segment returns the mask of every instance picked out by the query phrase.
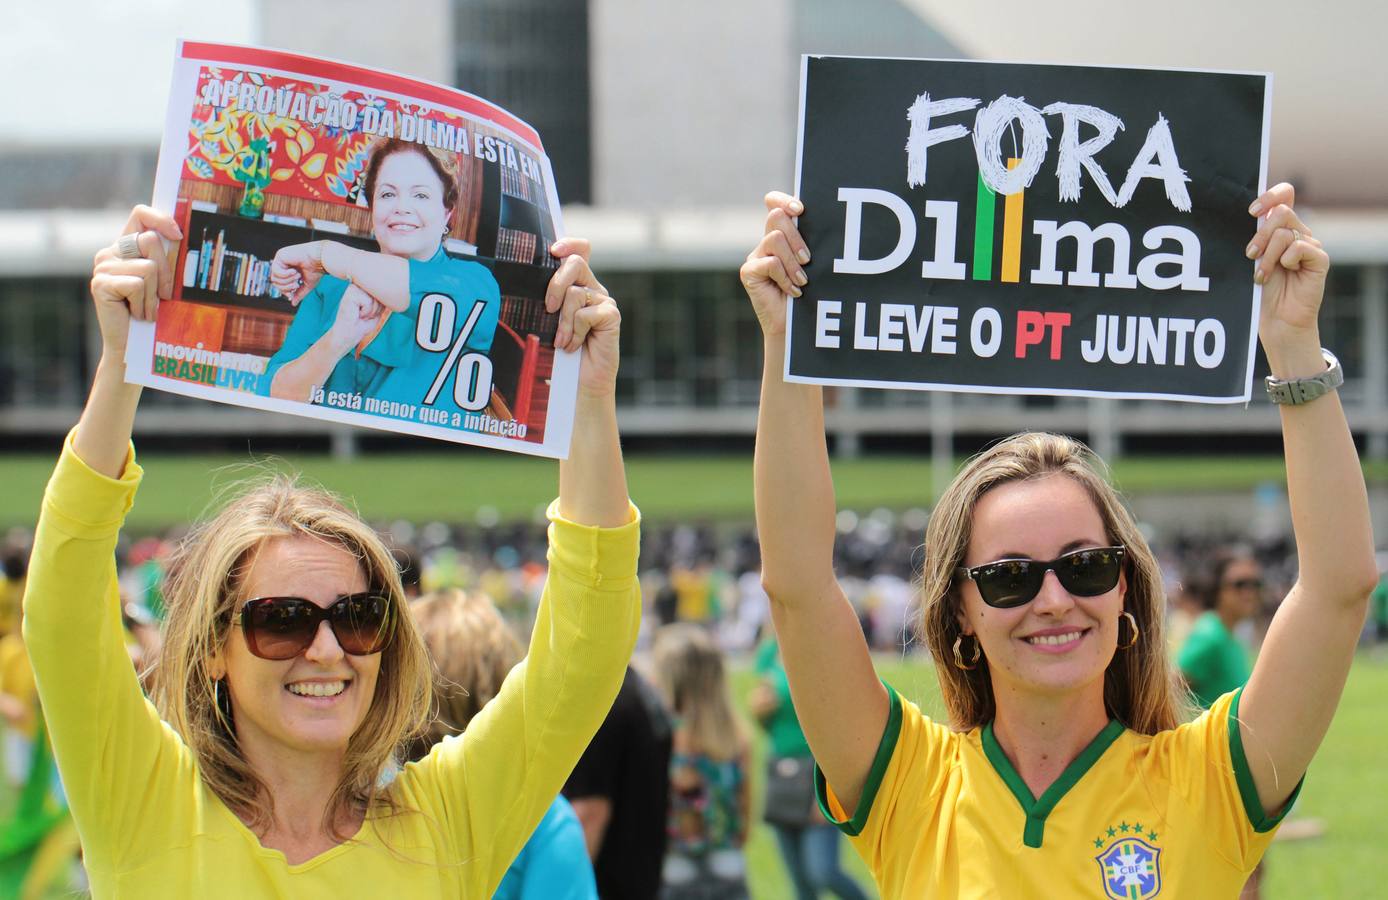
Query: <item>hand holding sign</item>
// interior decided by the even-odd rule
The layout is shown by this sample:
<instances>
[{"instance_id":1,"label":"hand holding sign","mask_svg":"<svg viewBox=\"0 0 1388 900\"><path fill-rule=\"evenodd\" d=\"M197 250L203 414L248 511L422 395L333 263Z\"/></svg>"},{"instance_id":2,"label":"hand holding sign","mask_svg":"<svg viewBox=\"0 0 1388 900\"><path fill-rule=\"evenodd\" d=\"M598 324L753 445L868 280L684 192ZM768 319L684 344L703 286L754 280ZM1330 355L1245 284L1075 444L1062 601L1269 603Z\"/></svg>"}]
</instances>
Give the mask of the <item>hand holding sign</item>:
<instances>
[{"instance_id":1,"label":"hand holding sign","mask_svg":"<svg viewBox=\"0 0 1388 900\"><path fill-rule=\"evenodd\" d=\"M768 209L764 235L760 243L748 255L740 271L741 280L752 302L765 337L778 337L784 334L786 318L786 296L799 297L809 280L802 266L810 261L810 253L792 217L804 212L804 208L799 200L781 192L772 191L765 196L764 201Z\"/></svg>"},{"instance_id":2,"label":"hand holding sign","mask_svg":"<svg viewBox=\"0 0 1388 900\"><path fill-rule=\"evenodd\" d=\"M1254 277L1263 287L1259 332L1264 348L1275 367L1287 352L1298 352L1307 357L1312 373L1321 366L1317 321L1330 260L1319 242L1294 211L1295 193L1292 185L1281 183L1260 196L1250 209L1251 214L1267 213L1249 247L1246 254L1257 261Z\"/></svg>"},{"instance_id":3,"label":"hand holding sign","mask_svg":"<svg viewBox=\"0 0 1388 900\"><path fill-rule=\"evenodd\" d=\"M593 274L588 263L591 252L589 240L568 236L552 244L551 255L564 260L548 284L545 299L546 311L561 313L554 341L556 349L584 351L579 380L579 391L590 396L607 396L614 393L619 354L620 314L615 301Z\"/></svg>"},{"instance_id":4,"label":"hand holding sign","mask_svg":"<svg viewBox=\"0 0 1388 900\"><path fill-rule=\"evenodd\" d=\"M183 234L173 219L147 206L134 206L121 237L135 235L134 243L117 241L96 253L90 288L103 341L103 356L114 361L123 360L131 316L142 321L153 321L161 298L169 298L173 283L172 263L161 242L161 237L175 242L182 240Z\"/></svg>"}]
</instances>

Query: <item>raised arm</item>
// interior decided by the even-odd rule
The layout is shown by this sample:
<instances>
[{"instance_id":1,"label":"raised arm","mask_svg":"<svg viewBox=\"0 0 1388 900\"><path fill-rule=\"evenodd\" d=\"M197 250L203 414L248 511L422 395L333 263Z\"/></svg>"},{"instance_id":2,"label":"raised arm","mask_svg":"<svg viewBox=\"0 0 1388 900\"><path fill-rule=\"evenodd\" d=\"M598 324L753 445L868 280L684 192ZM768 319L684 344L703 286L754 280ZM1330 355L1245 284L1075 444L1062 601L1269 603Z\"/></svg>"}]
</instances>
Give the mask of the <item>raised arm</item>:
<instances>
[{"instance_id":1,"label":"raised arm","mask_svg":"<svg viewBox=\"0 0 1388 900\"><path fill-rule=\"evenodd\" d=\"M459 792L468 811L468 830L461 851L480 860L466 895L488 896L550 805L611 708L621 686L639 625L640 593L636 575L639 527L628 499L614 409L619 323L617 306L587 268L588 242L566 237L552 249L563 261L551 280L546 300L549 311L560 313L554 346L583 353L570 457L560 465L560 497L551 509L548 574L525 659L508 675L498 695L471 721L463 740L449 747L446 741L419 765L427 773L432 766L444 783Z\"/></svg>"},{"instance_id":2,"label":"raised arm","mask_svg":"<svg viewBox=\"0 0 1388 900\"><path fill-rule=\"evenodd\" d=\"M771 601L772 615L796 710L816 760L839 801L851 812L857 804L888 718L888 695L875 674L859 620L836 580L832 565L835 531L835 500L825 441L822 389L783 381L787 294L797 298L807 280L803 267L810 255L792 217L804 211L799 201L776 191L766 196L768 211L764 236L739 273L763 330L765 356L754 465L756 518L762 558L762 581Z\"/></svg>"},{"instance_id":3,"label":"raised arm","mask_svg":"<svg viewBox=\"0 0 1388 900\"><path fill-rule=\"evenodd\" d=\"M580 378L569 457L560 464L559 512L568 520L585 525L616 527L629 523L630 511L615 410L615 391L619 352L620 315L615 303L588 266L589 242L578 238L565 238L555 244L554 253L564 259L546 290L546 309L561 314L554 342L556 349L583 350Z\"/></svg>"},{"instance_id":4,"label":"raised arm","mask_svg":"<svg viewBox=\"0 0 1388 900\"><path fill-rule=\"evenodd\" d=\"M1280 406L1289 498L1299 564L1299 577L1275 615L1239 707L1243 743L1262 807L1269 815L1279 811L1307 769L1332 720L1350 668L1354 648L1365 618L1368 597L1377 580L1367 494L1360 464L1337 391L1306 403ZM1260 338L1274 376L1285 379L1313 376L1325 370L1317 324L1328 268L1328 255L1295 213L1293 187L1281 183L1260 197L1249 212L1267 215L1247 251L1257 262L1255 277L1263 286Z\"/></svg>"},{"instance_id":5,"label":"raised arm","mask_svg":"<svg viewBox=\"0 0 1388 900\"><path fill-rule=\"evenodd\" d=\"M93 277L90 286L102 341L102 353L89 397L74 435L74 449L84 462L102 475L118 479L123 472L141 387L125 383L125 350L131 318L153 322L160 298L169 298L173 282L172 264L161 243L161 237L174 241L182 240L182 233L172 219L145 206L135 207L121 234L134 235L141 258L123 258L114 243L96 253Z\"/></svg>"},{"instance_id":6,"label":"raised arm","mask_svg":"<svg viewBox=\"0 0 1388 900\"><path fill-rule=\"evenodd\" d=\"M124 856L143 840L166 845L187 822L179 818L174 797L193 785L194 767L186 747L166 729L141 691L122 638L115 555L119 531L142 474L130 451L130 436L141 389L124 383L124 355L131 318L151 320L172 286L172 270L160 240L182 238L172 219L140 206L132 214L120 242L97 253L91 289L102 340L102 353L87 404L47 486L37 527L24 602L24 633L45 720L74 817L83 838L84 854L94 884L130 860ZM150 818L151 807L169 812Z\"/></svg>"},{"instance_id":7,"label":"raised arm","mask_svg":"<svg viewBox=\"0 0 1388 900\"><path fill-rule=\"evenodd\" d=\"M286 246L277 252L272 263L270 282L296 306L325 273L350 282L372 297L386 308L396 312L403 312L409 307L409 262L407 258L379 252L361 250L335 241L324 240Z\"/></svg>"}]
</instances>

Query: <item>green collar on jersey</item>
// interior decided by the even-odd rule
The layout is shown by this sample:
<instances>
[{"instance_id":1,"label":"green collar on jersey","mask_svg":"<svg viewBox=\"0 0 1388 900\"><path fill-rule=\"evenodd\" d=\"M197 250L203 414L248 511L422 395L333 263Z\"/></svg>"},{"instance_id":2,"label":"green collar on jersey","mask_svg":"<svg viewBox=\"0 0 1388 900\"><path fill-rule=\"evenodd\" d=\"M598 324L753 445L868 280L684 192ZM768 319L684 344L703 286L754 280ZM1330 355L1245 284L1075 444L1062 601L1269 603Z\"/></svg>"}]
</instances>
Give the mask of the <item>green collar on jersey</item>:
<instances>
[{"instance_id":1,"label":"green collar on jersey","mask_svg":"<svg viewBox=\"0 0 1388 900\"><path fill-rule=\"evenodd\" d=\"M983 727L981 736L982 746L989 761L1019 802L1026 816L1023 837L1024 845L1033 848L1041 848L1045 823L1049 814L1068 791L1073 788L1125 729L1117 719L1111 719L1108 723L1045 791L1039 799L1034 797L1024 780L1016 771L997 741L991 720Z\"/></svg>"}]
</instances>

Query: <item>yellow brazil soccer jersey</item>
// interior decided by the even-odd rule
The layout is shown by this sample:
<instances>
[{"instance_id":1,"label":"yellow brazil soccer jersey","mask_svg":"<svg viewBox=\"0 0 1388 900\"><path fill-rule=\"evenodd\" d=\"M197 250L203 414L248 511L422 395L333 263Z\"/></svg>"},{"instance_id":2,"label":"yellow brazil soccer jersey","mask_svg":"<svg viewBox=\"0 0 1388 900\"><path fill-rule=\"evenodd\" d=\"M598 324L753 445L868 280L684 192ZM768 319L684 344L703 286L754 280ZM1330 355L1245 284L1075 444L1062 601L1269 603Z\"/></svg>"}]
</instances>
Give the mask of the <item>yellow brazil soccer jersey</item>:
<instances>
[{"instance_id":1,"label":"yellow brazil soccer jersey","mask_svg":"<svg viewBox=\"0 0 1388 900\"><path fill-rule=\"evenodd\" d=\"M1235 723L1239 692L1226 694L1196 721L1153 736L1137 734L1112 720L1040 798L1034 798L997 743L990 725L960 734L934 722L891 690L889 720L856 812L849 818L817 771L817 785L824 812L848 835L887 898L1111 898L1115 900L1235 897L1266 848L1281 817L1263 814Z\"/></svg>"}]
</instances>

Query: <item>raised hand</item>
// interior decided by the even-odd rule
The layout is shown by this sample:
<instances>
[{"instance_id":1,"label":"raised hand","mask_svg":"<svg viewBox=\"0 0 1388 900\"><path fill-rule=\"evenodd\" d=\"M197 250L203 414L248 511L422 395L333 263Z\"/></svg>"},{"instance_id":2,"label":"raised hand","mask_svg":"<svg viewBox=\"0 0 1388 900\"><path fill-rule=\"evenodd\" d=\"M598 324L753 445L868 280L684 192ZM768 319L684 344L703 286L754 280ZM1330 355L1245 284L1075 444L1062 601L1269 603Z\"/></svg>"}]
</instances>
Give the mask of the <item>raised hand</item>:
<instances>
[{"instance_id":1,"label":"raised hand","mask_svg":"<svg viewBox=\"0 0 1388 900\"><path fill-rule=\"evenodd\" d=\"M270 283L296 307L306 294L314 288L324 273L322 261L323 242L310 242L286 246L277 251L272 263L270 275Z\"/></svg>"},{"instance_id":2,"label":"raised hand","mask_svg":"<svg viewBox=\"0 0 1388 900\"><path fill-rule=\"evenodd\" d=\"M170 298L173 284L173 256L165 253L161 237L174 242L183 240L182 232L172 218L145 206L135 206L121 234L136 235L133 248L128 240L123 248L120 240L104 247L96 254L90 287L103 343L103 357L118 364L123 361L131 317L145 321L154 321L160 299ZM129 256L131 249L138 249L139 257Z\"/></svg>"},{"instance_id":3,"label":"raised hand","mask_svg":"<svg viewBox=\"0 0 1388 900\"><path fill-rule=\"evenodd\" d=\"M809 251L792 218L803 213L803 205L790 195L773 191L765 196L764 201L768 210L763 238L748 256L740 271L740 277L753 306L765 336L773 337L785 334L785 296L799 297L808 279L802 266L810 261Z\"/></svg>"},{"instance_id":4,"label":"raised hand","mask_svg":"<svg viewBox=\"0 0 1388 900\"><path fill-rule=\"evenodd\" d=\"M1259 197L1250 209L1251 214L1265 216L1247 249L1248 258L1257 260L1254 279L1263 286L1259 332L1265 351L1272 354L1303 345L1312 349L1319 348L1317 320L1323 297L1329 265L1328 254L1294 211L1295 193L1291 185L1282 182Z\"/></svg>"},{"instance_id":5,"label":"raised hand","mask_svg":"<svg viewBox=\"0 0 1388 900\"><path fill-rule=\"evenodd\" d=\"M581 392L596 397L614 395L619 358L620 314L616 303L589 268L591 245L585 238L566 237L552 244L551 255L563 260L547 287L545 302L547 311L561 313L554 341L555 349L583 351L579 387Z\"/></svg>"}]
</instances>

